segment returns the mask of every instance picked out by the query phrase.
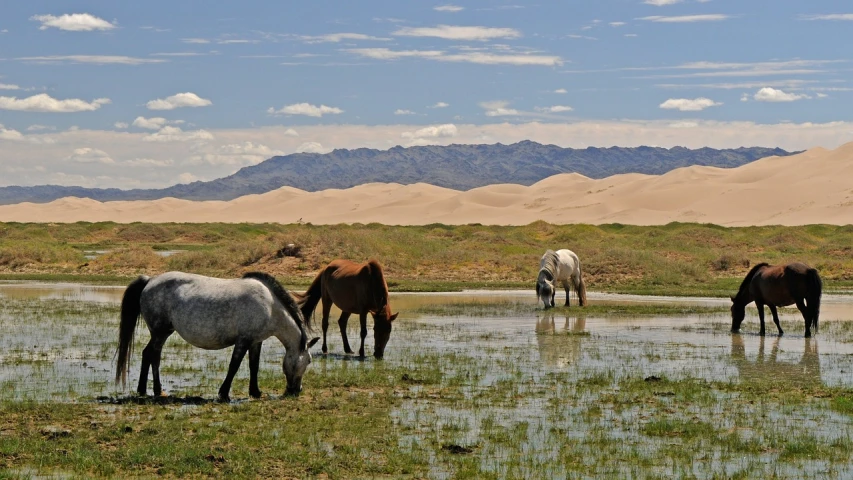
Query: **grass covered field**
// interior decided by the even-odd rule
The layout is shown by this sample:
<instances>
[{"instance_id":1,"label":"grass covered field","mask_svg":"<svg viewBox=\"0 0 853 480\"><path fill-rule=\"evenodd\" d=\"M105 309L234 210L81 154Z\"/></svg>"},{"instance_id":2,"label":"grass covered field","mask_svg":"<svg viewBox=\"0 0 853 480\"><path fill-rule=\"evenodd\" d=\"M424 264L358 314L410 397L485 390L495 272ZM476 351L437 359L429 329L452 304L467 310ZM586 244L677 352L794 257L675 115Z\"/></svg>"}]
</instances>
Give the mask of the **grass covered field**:
<instances>
[{"instance_id":1,"label":"grass covered field","mask_svg":"<svg viewBox=\"0 0 853 480\"><path fill-rule=\"evenodd\" d=\"M251 270L265 270L291 285L305 286L328 261L337 258L360 260L376 257L384 266L391 291L437 291L470 288L529 288L535 279L541 254L547 249L571 248L581 257L587 289L625 293L722 296L733 293L749 266L762 261L776 263L799 260L819 269L827 290L841 290L853 286L853 226L750 227L728 228L713 225L675 223L663 226L593 225L553 225L543 222L517 227L470 225L459 226L433 225L422 226L274 224L120 224L104 223L48 224L0 223L0 278L86 281L91 282L123 282L139 273L154 274L174 269L216 276L235 276ZM298 253L283 251L286 244L296 244Z\"/></svg>"}]
</instances>

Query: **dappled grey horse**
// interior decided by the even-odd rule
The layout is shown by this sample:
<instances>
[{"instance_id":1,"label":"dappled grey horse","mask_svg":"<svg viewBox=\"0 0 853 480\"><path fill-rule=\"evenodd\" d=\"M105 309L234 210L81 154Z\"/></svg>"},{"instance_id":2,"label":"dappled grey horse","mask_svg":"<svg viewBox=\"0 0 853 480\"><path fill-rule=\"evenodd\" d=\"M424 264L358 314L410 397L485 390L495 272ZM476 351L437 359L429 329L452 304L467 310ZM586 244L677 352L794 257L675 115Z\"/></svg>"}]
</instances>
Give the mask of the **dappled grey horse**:
<instances>
[{"instance_id":1,"label":"dappled grey horse","mask_svg":"<svg viewBox=\"0 0 853 480\"><path fill-rule=\"evenodd\" d=\"M540 269L537 276L536 289L537 297L543 302L545 309L556 306L554 301L556 289L555 283L560 282L564 289L566 294L565 306L570 306L570 288L574 289L578 296L578 302L581 307L587 303L585 286L582 277L580 260L575 253L567 249L562 249L557 251L547 250L540 260Z\"/></svg>"},{"instance_id":2,"label":"dappled grey horse","mask_svg":"<svg viewBox=\"0 0 853 480\"><path fill-rule=\"evenodd\" d=\"M311 361L310 349L319 339L307 340L302 314L292 297L271 275L257 272L247 273L242 279L221 279L180 272L169 272L154 277L140 276L127 287L122 301L116 379L125 385L137 321L141 313L152 337L142 352L142 363L137 392L145 396L149 366L153 370L154 395L163 395L159 372L162 348L169 336L176 331L185 341L197 347L212 350L234 346L227 375L219 390L219 399L228 401L232 381L246 353L250 353L250 395L256 398L261 396L257 381L262 342L272 336L278 338L286 349L283 361L283 370L287 380L287 394L300 393L303 375Z\"/></svg>"}]
</instances>

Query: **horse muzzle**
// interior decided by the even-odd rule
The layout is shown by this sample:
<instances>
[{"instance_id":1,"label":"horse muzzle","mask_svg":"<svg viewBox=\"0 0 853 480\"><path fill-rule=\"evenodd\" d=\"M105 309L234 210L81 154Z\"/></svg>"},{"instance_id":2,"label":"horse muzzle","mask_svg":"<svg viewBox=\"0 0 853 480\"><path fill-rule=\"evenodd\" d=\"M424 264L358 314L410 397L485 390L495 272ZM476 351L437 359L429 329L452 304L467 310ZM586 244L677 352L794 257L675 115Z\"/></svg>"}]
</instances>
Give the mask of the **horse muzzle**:
<instances>
[{"instance_id":1,"label":"horse muzzle","mask_svg":"<svg viewBox=\"0 0 853 480\"><path fill-rule=\"evenodd\" d=\"M301 382L296 386L288 385L285 392L286 397L287 396L297 396L301 393L302 389Z\"/></svg>"}]
</instances>

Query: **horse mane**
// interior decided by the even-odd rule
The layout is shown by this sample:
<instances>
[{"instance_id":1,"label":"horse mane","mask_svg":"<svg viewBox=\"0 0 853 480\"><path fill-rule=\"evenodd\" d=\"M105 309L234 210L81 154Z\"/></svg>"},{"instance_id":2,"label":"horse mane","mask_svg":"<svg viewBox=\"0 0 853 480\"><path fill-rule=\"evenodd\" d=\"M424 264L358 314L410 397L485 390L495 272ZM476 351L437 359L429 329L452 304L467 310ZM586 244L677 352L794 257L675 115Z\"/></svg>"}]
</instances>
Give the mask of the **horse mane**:
<instances>
[{"instance_id":1,"label":"horse mane","mask_svg":"<svg viewBox=\"0 0 853 480\"><path fill-rule=\"evenodd\" d=\"M542 265L539 271L540 275L543 270L550 276L550 281L557 277L556 276L557 266L559 262L559 259L555 251L548 249L544 254L541 261Z\"/></svg>"},{"instance_id":2,"label":"horse mane","mask_svg":"<svg viewBox=\"0 0 853 480\"><path fill-rule=\"evenodd\" d=\"M283 306L287 312L294 319L300 330L301 334L300 345L303 350L307 344L307 337L304 326L304 322L302 313L294 297L270 274L263 272L248 272L243 275L242 279L254 279L259 281L264 284L279 301Z\"/></svg>"},{"instance_id":3,"label":"horse mane","mask_svg":"<svg viewBox=\"0 0 853 480\"><path fill-rule=\"evenodd\" d=\"M374 298L377 309L388 304L388 288L384 276L383 269L378 261L374 259L370 259L366 265L371 281L371 289L380 295Z\"/></svg>"},{"instance_id":4,"label":"horse mane","mask_svg":"<svg viewBox=\"0 0 853 480\"><path fill-rule=\"evenodd\" d=\"M769 266L769 263L763 262L755 265L748 273L742 282L739 288L738 293L736 297L740 296L742 292L744 292L748 285L759 269Z\"/></svg>"}]
</instances>

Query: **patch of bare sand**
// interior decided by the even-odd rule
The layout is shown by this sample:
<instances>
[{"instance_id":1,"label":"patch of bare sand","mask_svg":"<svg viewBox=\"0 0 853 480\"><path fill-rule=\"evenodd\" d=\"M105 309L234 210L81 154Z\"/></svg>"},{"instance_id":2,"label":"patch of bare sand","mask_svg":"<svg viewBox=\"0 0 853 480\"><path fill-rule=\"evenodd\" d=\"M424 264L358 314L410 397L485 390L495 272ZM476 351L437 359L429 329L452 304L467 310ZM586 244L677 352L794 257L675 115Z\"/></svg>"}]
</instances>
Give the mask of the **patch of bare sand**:
<instances>
[{"instance_id":1,"label":"patch of bare sand","mask_svg":"<svg viewBox=\"0 0 853 480\"><path fill-rule=\"evenodd\" d=\"M695 166L677 169L660 176L627 174L594 180L579 174L555 175L528 187L511 184L492 185L465 191L458 191L421 183L410 185L371 183L350 188L309 192L289 187L258 195L250 195L227 202L217 201L199 202L168 198L151 201L98 202L90 199L65 198L46 204L24 203L0 207L0 221L39 222L109 221L124 222L309 222L317 224L354 223L378 223L404 225L437 223L454 224L474 223L520 225L542 220L554 223L620 223L646 225L663 224L675 221L712 223L734 226L775 224L792 225L823 223L832 224L853 224L853 142L832 151L818 148L790 157L770 157L733 169Z\"/></svg>"}]
</instances>

